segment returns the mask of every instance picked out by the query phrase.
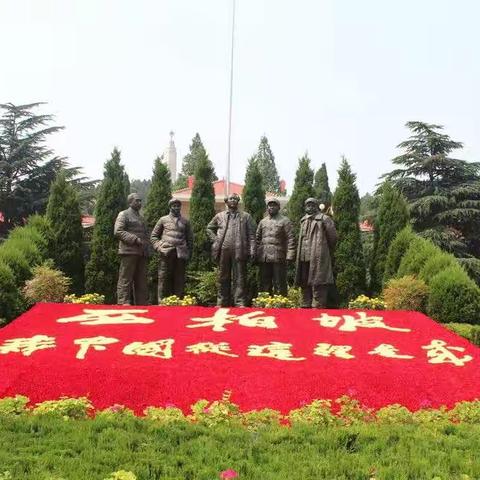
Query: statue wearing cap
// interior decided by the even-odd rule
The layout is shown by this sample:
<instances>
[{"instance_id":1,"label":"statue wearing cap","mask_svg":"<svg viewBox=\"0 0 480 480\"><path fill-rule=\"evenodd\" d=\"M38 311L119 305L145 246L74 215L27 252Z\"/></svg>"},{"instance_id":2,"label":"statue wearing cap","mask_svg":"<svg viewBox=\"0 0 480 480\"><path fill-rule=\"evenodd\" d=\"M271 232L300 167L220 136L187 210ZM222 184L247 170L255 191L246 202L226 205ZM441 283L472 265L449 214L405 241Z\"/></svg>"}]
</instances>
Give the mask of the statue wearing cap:
<instances>
[{"instance_id":1,"label":"statue wearing cap","mask_svg":"<svg viewBox=\"0 0 480 480\"><path fill-rule=\"evenodd\" d=\"M301 220L296 262L296 284L302 288L302 308L326 308L328 286L334 283L332 259L337 237L335 226L333 220L319 210L319 202L314 198L308 198L305 202L305 215Z\"/></svg>"},{"instance_id":2,"label":"statue wearing cap","mask_svg":"<svg viewBox=\"0 0 480 480\"><path fill-rule=\"evenodd\" d=\"M227 307L232 305L232 283L234 287L233 296L233 305L238 306L246 306L246 287L247 261L255 259L255 223L250 214L237 210L240 199L239 194L232 194L225 198L227 210L216 214L207 227L207 234L212 242L212 256L219 266L218 275L218 289L217 306Z\"/></svg>"},{"instance_id":3,"label":"statue wearing cap","mask_svg":"<svg viewBox=\"0 0 480 480\"><path fill-rule=\"evenodd\" d=\"M256 258L260 268L260 291L287 296L288 293L287 280L287 261L293 261L295 258L295 238L291 221L286 217L280 214L280 201L274 197L267 200L267 215L259 223L256 233L257 254Z\"/></svg>"},{"instance_id":4,"label":"statue wearing cap","mask_svg":"<svg viewBox=\"0 0 480 480\"><path fill-rule=\"evenodd\" d=\"M190 223L188 220L181 216L181 202L177 199L171 198L168 204L171 213L160 218L153 229L150 239L155 251L159 253L158 278L158 303L165 297L173 295L183 298L185 289L185 280L186 262L191 258L193 243L193 235Z\"/></svg>"},{"instance_id":5,"label":"statue wearing cap","mask_svg":"<svg viewBox=\"0 0 480 480\"><path fill-rule=\"evenodd\" d=\"M133 303L137 305L146 305L148 301L147 274L147 261L149 254L149 248L148 233L146 223L140 212L142 201L138 194L132 193L127 198L129 206L127 210L121 211L118 215L114 227L114 235L119 241L119 246L118 253L120 257L120 264L118 281L117 286L117 303L123 305L129 305Z\"/></svg>"}]
</instances>

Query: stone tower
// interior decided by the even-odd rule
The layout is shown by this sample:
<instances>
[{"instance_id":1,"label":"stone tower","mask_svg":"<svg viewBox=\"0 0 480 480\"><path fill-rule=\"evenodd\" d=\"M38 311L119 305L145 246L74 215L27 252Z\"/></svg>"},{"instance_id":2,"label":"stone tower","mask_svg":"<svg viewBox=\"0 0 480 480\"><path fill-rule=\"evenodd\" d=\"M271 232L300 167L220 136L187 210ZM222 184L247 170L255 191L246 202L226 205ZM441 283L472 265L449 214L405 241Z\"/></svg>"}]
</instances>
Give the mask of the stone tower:
<instances>
[{"instance_id":1,"label":"stone tower","mask_svg":"<svg viewBox=\"0 0 480 480\"><path fill-rule=\"evenodd\" d=\"M164 157L163 161L168 167L170 171L171 175L172 182L175 182L177 175L177 153L174 141L174 131L170 131L170 138L169 145L164 153Z\"/></svg>"}]
</instances>

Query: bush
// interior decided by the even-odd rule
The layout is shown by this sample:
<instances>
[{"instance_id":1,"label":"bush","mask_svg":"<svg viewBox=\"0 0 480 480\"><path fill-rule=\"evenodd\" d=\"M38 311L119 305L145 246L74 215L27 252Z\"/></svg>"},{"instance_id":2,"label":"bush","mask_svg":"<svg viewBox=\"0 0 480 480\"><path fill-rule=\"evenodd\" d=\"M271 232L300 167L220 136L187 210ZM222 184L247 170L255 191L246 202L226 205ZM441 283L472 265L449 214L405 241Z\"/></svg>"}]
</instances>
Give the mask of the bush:
<instances>
[{"instance_id":1,"label":"bush","mask_svg":"<svg viewBox=\"0 0 480 480\"><path fill-rule=\"evenodd\" d=\"M52 268L47 264L45 264L34 268L34 275L32 279L27 281L23 290L25 296L31 303L40 302L62 302L66 294L67 294L70 283L70 279L61 272Z\"/></svg>"},{"instance_id":2,"label":"bush","mask_svg":"<svg viewBox=\"0 0 480 480\"><path fill-rule=\"evenodd\" d=\"M293 302L287 297L280 295L275 295L271 296L268 292L259 292L258 296L252 300L252 307L265 308L294 308L295 306Z\"/></svg>"},{"instance_id":3,"label":"bush","mask_svg":"<svg viewBox=\"0 0 480 480\"><path fill-rule=\"evenodd\" d=\"M435 319L443 323L480 323L480 289L464 270L459 267L449 267L433 277L430 283L430 293L427 310L428 314Z\"/></svg>"},{"instance_id":4,"label":"bush","mask_svg":"<svg viewBox=\"0 0 480 480\"><path fill-rule=\"evenodd\" d=\"M22 310L24 303L19 289L17 288L14 275L10 267L2 262L0 257L0 319L4 319L6 321L10 320L16 317Z\"/></svg>"},{"instance_id":5,"label":"bush","mask_svg":"<svg viewBox=\"0 0 480 480\"><path fill-rule=\"evenodd\" d=\"M105 296L100 294L94 293L88 293L83 295L77 296L74 294L66 295L63 300L64 303L85 304L103 304L105 301Z\"/></svg>"},{"instance_id":6,"label":"bush","mask_svg":"<svg viewBox=\"0 0 480 480\"><path fill-rule=\"evenodd\" d=\"M161 424L167 424L175 422L186 422L187 420L182 411L182 410L174 406L158 407L149 406L143 412L146 418L152 420Z\"/></svg>"},{"instance_id":7,"label":"bush","mask_svg":"<svg viewBox=\"0 0 480 480\"><path fill-rule=\"evenodd\" d=\"M415 278L415 277L409 275L398 279L391 279L387 284L383 292L383 296L387 309L396 310L411 310L425 312L429 290L424 281Z\"/></svg>"},{"instance_id":8,"label":"bush","mask_svg":"<svg viewBox=\"0 0 480 480\"><path fill-rule=\"evenodd\" d=\"M32 411L32 415L43 415L53 417L57 417L65 419L87 419L93 408L93 407L90 401L86 397L74 398L63 397L58 400L52 400L46 401L36 404L36 407Z\"/></svg>"},{"instance_id":9,"label":"bush","mask_svg":"<svg viewBox=\"0 0 480 480\"><path fill-rule=\"evenodd\" d=\"M428 240L418 237L416 237L410 244L401 260L396 276L399 278L408 275L418 275L421 269L427 260L431 258L441 250Z\"/></svg>"},{"instance_id":10,"label":"bush","mask_svg":"<svg viewBox=\"0 0 480 480\"><path fill-rule=\"evenodd\" d=\"M6 241L0 248L0 261L9 266L14 277L14 282L17 287L21 287L25 282L27 280L32 277L32 269L27 259L22 252L22 251L16 248L14 242Z\"/></svg>"},{"instance_id":11,"label":"bush","mask_svg":"<svg viewBox=\"0 0 480 480\"><path fill-rule=\"evenodd\" d=\"M332 413L332 404L330 400L314 400L313 402L300 408L291 410L288 417L291 424L294 425L312 425L324 427L339 425L339 418Z\"/></svg>"},{"instance_id":12,"label":"bush","mask_svg":"<svg viewBox=\"0 0 480 480\"><path fill-rule=\"evenodd\" d=\"M444 326L458 335L464 337L475 345L480 346L480 325L474 325L463 323L448 323L444 325Z\"/></svg>"},{"instance_id":13,"label":"bush","mask_svg":"<svg viewBox=\"0 0 480 480\"><path fill-rule=\"evenodd\" d=\"M31 222L30 217L26 226L14 228L10 233L8 239L10 241L20 240L20 242L26 242L34 245L41 255L42 259L48 257L48 248L47 231L48 225L46 220L42 217L35 215L39 219ZM42 222L46 223L45 227L40 226Z\"/></svg>"},{"instance_id":14,"label":"bush","mask_svg":"<svg viewBox=\"0 0 480 480\"><path fill-rule=\"evenodd\" d=\"M182 298L179 298L179 297L175 295L171 295L171 296L163 298L159 304L159 305L166 306L192 306L197 305L197 301L195 296L186 295Z\"/></svg>"},{"instance_id":15,"label":"bush","mask_svg":"<svg viewBox=\"0 0 480 480\"><path fill-rule=\"evenodd\" d=\"M380 310L385 310L386 306L385 302L381 298L375 297L371 298L365 295L360 295L355 299L350 301L348 305L348 309L357 309Z\"/></svg>"},{"instance_id":16,"label":"bush","mask_svg":"<svg viewBox=\"0 0 480 480\"><path fill-rule=\"evenodd\" d=\"M302 295L301 288L295 287L289 287L287 296L289 300L293 303L295 309L296 308L300 308L300 307L302 303Z\"/></svg>"},{"instance_id":17,"label":"bush","mask_svg":"<svg viewBox=\"0 0 480 480\"><path fill-rule=\"evenodd\" d=\"M189 272L187 280L186 291L188 295L196 297L200 305L207 306L215 305L217 301L217 281L218 269L214 268L213 270L205 271Z\"/></svg>"},{"instance_id":18,"label":"bush","mask_svg":"<svg viewBox=\"0 0 480 480\"><path fill-rule=\"evenodd\" d=\"M425 262L420 270L418 277L422 280L429 284L433 277L445 269L449 267L454 267L458 266L457 261L453 255L444 252L437 248L437 252L435 253Z\"/></svg>"},{"instance_id":19,"label":"bush","mask_svg":"<svg viewBox=\"0 0 480 480\"><path fill-rule=\"evenodd\" d=\"M386 284L388 280L396 275L401 262L401 260L413 240L417 238L410 227L406 227L397 234L390 245L385 263L385 268L383 280L383 283Z\"/></svg>"},{"instance_id":20,"label":"bush","mask_svg":"<svg viewBox=\"0 0 480 480\"><path fill-rule=\"evenodd\" d=\"M28 397L17 395L14 397L7 397L0 399L0 415L14 416L23 414L27 412L26 407L29 401Z\"/></svg>"}]
</instances>

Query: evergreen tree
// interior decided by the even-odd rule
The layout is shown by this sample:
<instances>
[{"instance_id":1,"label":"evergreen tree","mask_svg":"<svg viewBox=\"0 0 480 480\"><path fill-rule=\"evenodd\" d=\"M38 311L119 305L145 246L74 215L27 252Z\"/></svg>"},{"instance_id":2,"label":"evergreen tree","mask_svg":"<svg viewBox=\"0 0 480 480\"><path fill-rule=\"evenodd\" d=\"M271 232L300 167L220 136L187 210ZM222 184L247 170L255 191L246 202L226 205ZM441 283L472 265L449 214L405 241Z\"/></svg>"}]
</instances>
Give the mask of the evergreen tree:
<instances>
[{"instance_id":1,"label":"evergreen tree","mask_svg":"<svg viewBox=\"0 0 480 480\"><path fill-rule=\"evenodd\" d=\"M480 163L469 162L449 157L452 151L462 148L462 142L453 141L448 135L442 133L442 126L413 121L405 125L413 132L409 139L398 145L405 152L391 161L401 167L383 176L394 184L407 198L414 230L443 248L459 256L463 256L467 253L480 257L480 240L478 234L480 227Z\"/></svg>"},{"instance_id":2,"label":"evergreen tree","mask_svg":"<svg viewBox=\"0 0 480 480\"><path fill-rule=\"evenodd\" d=\"M264 189L267 193L282 194L280 191L280 181L275 162L275 158L271 150L267 137L262 136L255 156L255 160L262 176Z\"/></svg>"},{"instance_id":3,"label":"evergreen tree","mask_svg":"<svg viewBox=\"0 0 480 480\"><path fill-rule=\"evenodd\" d=\"M356 175L352 172L347 160L343 157L338 173L338 181L333 200L333 209L338 238L337 246L334 254L335 261L336 283L341 302L347 304L350 299L354 298L365 291L366 277L365 266L359 224L359 218L360 200L358 190L356 186Z\"/></svg>"},{"instance_id":4,"label":"evergreen tree","mask_svg":"<svg viewBox=\"0 0 480 480\"><path fill-rule=\"evenodd\" d=\"M78 195L74 187L67 182L65 172L61 170L52 184L46 212L46 216L51 227L50 234L50 255L59 269L72 280L71 288L75 294L82 294L84 289L84 278L83 233Z\"/></svg>"},{"instance_id":5,"label":"evergreen tree","mask_svg":"<svg viewBox=\"0 0 480 480\"><path fill-rule=\"evenodd\" d=\"M190 218L194 240L192 259L190 265L190 270L208 270L212 265L211 257L208 238L206 232L206 227L215 214L215 197L213 185L213 180L214 174L212 165L206 153L201 157L199 157L194 174L195 181L190 202Z\"/></svg>"},{"instance_id":6,"label":"evergreen tree","mask_svg":"<svg viewBox=\"0 0 480 480\"><path fill-rule=\"evenodd\" d=\"M119 266L118 249L118 241L113 237L114 224L118 213L127 208L127 198L129 191L129 182L128 177L121 162L120 151L115 147L110 158L104 165L104 177L100 189L95 211L95 223L91 245L91 255L86 267L86 292L104 294L106 298L106 303L115 304L117 279Z\"/></svg>"},{"instance_id":7,"label":"evergreen tree","mask_svg":"<svg viewBox=\"0 0 480 480\"><path fill-rule=\"evenodd\" d=\"M304 215L304 203L307 198L314 197L313 186L314 173L310 165L310 160L307 154L299 159L298 167L296 173L293 190L292 194L287 205L287 210L288 216L292 222L296 234L298 234L300 225L300 220Z\"/></svg>"},{"instance_id":8,"label":"evergreen tree","mask_svg":"<svg viewBox=\"0 0 480 480\"><path fill-rule=\"evenodd\" d=\"M243 199L245 211L251 214L257 225L264 216L266 210L265 191L263 185L262 177L259 169L254 157L252 157L248 162L245 178L245 185L243 191Z\"/></svg>"},{"instance_id":9,"label":"evergreen tree","mask_svg":"<svg viewBox=\"0 0 480 480\"><path fill-rule=\"evenodd\" d=\"M321 167L317 171L315 175L313 188L314 192L314 197L318 199L320 203L325 205L326 209L330 207L332 200L332 195L330 190L326 164L322 163Z\"/></svg>"},{"instance_id":10,"label":"evergreen tree","mask_svg":"<svg viewBox=\"0 0 480 480\"><path fill-rule=\"evenodd\" d=\"M182 168L175 183L173 190L178 190L187 187L188 177L194 175L196 167L200 159L206 158L209 159L200 137L199 133L196 133L189 148L189 152L183 159L182 164ZM211 167L213 174L213 181L219 180L218 179L211 163Z\"/></svg>"},{"instance_id":11,"label":"evergreen tree","mask_svg":"<svg viewBox=\"0 0 480 480\"><path fill-rule=\"evenodd\" d=\"M151 185L143 212L148 227L151 232L160 217L168 214L169 210L168 203L171 197L172 185L170 172L166 164L164 164L158 156L155 160L152 179L149 181ZM150 302L153 304L157 304L158 268L159 259L156 251L149 260L148 269L148 279Z\"/></svg>"},{"instance_id":12,"label":"evergreen tree","mask_svg":"<svg viewBox=\"0 0 480 480\"><path fill-rule=\"evenodd\" d=\"M401 193L400 194L390 182L385 182L379 190L378 208L374 224L374 231L373 254L370 266L370 289L372 293L377 293L381 290L385 267L385 263L389 247L396 234L407 225L409 218L408 208L405 200Z\"/></svg>"},{"instance_id":13,"label":"evergreen tree","mask_svg":"<svg viewBox=\"0 0 480 480\"><path fill-rule=\"evenodd\" d=\"M151 179L134 179L130 181L130 191L138 194L142 198L143 202L143 207L145 211L146 202L148 198L151 185Z\"/></svg>"}]
</instances>

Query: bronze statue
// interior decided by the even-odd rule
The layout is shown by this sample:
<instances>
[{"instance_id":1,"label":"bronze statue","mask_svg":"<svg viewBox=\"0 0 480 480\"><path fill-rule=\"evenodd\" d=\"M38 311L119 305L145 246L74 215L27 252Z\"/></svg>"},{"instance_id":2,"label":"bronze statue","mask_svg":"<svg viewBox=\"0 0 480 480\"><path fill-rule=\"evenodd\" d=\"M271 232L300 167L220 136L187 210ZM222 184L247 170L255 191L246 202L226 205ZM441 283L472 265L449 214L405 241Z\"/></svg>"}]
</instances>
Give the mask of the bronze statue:
<instances>
[{"instance_id":1,"label":"bronze statue","mask_svg":"<svg viewBox=\"0 0 480 480\"><path fill-rule=\"evenodd\" d=\"M247 261L255 259L255 223L250 214L237 210L240 199L239 194L232 194L225 198L227 210L216 214L207 227L207 233L212 243L212 256L219 266L217 306L232 306L231 292L233 282L234 290L233 294L234 306L246 307L246 285Z\"/></svg>"},{"instance_id":2,"label":"bronze statue","mask_svg":"<svg viewBox=\"0 0 480 480\"><path fill-rule=\"evenodd\" d=\"M267 200L267 216L260 221L256 232L257 252L256 259L260 267L260 291L264 291L285 296L288 294L287 279L287 261L293 261L295 258L295 238L291 222L288 218L280 214L280 202L275 198Z\"/></svg>"},{"instance_id":3,"label":"bronze statue","mask_svg":"<svg viewBox=\"0 0 480 480\"><path fill-rule=\"evenodd\" d=\"M188 220L181 216L181 202L177 199L171 199L169 202L170 213L160 218L153 229L151 236L151 242L155 251L159 252L158 279L158 303L162 298L173 295L183 298L185 287L185 276L186 262L191 258L193 243L193 235L190 223Z\"/></svg>"},{"instance_id":4,"label":"bronze statue","mask_svg":"<svg viewBox=\"0 0 480 480\"><path fill-rule=\"evenodd\" d=\"M142 201L139 195L133 193L128 196L129 209L119 212L114 227L114 235L119 241L119 248L120 264L118 281L117 286L117 303L123 305L130 305L132 302L137 305L146 305L148 301L147 276L147 261L149 253L149 243L146 222L139 212L142 205Z\"/></svg>"},{"instance_id":5,"label":"bronze statue","mask_svg":"<svg viewBox=\"0 0 480 480\"><path fill-rule=\"evenodd\" d=\"M337 237L335 226L332 219L319 211L319 202L313 198L308 198L305 202L305 216L301 219L301 223L296 262L296 284L302 288L302 308L326 308L328 286L334 283L332 259Z\"/></svg>"}]
</instances>

